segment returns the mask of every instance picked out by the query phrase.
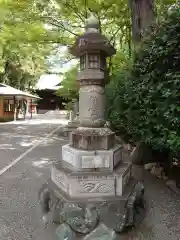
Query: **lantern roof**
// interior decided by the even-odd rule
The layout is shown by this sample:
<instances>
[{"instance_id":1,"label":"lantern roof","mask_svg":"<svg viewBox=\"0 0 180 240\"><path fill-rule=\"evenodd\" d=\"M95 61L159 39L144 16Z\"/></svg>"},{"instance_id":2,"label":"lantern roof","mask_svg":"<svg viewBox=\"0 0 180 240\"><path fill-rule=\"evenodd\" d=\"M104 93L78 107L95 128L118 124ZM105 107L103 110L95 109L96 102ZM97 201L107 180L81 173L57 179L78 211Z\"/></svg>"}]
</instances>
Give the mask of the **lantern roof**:
<instances>
[{"instance_id":1,"label":"lantern roof","mask_svg":"<svg viewBox=\"0 0 180 240\"><path fill-rule=\"evenodd\" d=\"M77 57L79 57L86 52L86 53L90 53L95 51L102 52L107 56L111 56L115 54L117 52L116 51L109 41L100 31L100 23L98 19L92 14L91 14L89 18L87 20L85 29L86 29L85 33L77 38L75 43L70 49L71 54Z\"/></svg>"}]
</instances>

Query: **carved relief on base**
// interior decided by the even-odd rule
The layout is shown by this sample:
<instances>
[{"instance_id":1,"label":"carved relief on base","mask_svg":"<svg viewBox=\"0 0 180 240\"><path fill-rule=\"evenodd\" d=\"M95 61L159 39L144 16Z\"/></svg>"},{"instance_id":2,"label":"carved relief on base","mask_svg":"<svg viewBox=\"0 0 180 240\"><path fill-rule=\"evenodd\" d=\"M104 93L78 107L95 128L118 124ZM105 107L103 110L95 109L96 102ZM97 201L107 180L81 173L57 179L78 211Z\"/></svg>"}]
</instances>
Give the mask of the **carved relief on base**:
<instances>
[{"instance_id":1,"label":"carved relief on base","mask_svg":"<svg viewBox=\"0 0 180 240\"><path fill-rule=\"evenodd\" d=\"M86 176L88 177L83 176L81 179L81 177L75 178L70 180L69 189L69 193L71 197L76 197L80 196L83 198L90 197L88 198L95 197L114 196L115 196L115 189L114 184L115 180L114 176L106 176L108 177L102 176Z\"/></svg>"}]
</instances>

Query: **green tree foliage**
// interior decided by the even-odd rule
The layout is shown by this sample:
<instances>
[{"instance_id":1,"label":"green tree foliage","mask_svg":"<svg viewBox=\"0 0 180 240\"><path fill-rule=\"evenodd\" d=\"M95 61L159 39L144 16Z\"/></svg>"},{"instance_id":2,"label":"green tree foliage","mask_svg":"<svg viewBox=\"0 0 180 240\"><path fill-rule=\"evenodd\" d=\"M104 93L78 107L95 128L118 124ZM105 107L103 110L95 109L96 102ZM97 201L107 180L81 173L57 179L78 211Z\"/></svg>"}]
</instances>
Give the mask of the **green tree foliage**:
<instances>
[{"instance_id":1,"label":"green tree foliage","mask_svg":"<svg viewBox=\"0 0 180 240\"><path fill-rule=\"evenodd\" d=\"M111 126L114 131L120 133L122 137L123 134L125 138L131 137L129 136L130 132L128 132L128 121L126 113L129 106L127 101L125 101L126 89L126 85L129 81L130 75L129 70L125 69L118 72L117 72L111 77L112 81L107 85L105 90L107 102L106 100L106 119L111 122Z\"/></svg>"},{"instance_id":2,"label":"green tree foliage","mask_svg":"<svg viewBox=\"0 0 180 240\"><path fill-rule=\"evenodd\" d=\"M83 33L85 25L86 20L91 10L96 15L101 22L101 29L108 37L111 43L118 49L122 49L122 53L126 53L131 50L131 32L130 15L130 11L128 6L128 2L123 0L110 0L106 1L98 0L93 1L75 0L68 0L70 1L62 0L56 0L54 5L52 5L47 9L45 1L39 1L38 8L39 6L39 11L44 12L40 19L45 23L52 27L53 31L58 34L59 38L57 43L67 46L71 46L74 42L76 37ZM68 61L72 56L67 55ZM110 66L112 66L111 62L110 60ZM65 58L65 63L67 60Z\"/></svg>"},{"instance_id":3,"label":"green tree foliage","mask_svg":"<svg viewBox=\"0 0 180 240\"><path fill-rule=\"evenodd\" d=\"M0 80L16 87L23 89L34 85L36 80L47 67L45 63L46 56L49 55L52 48L58 49L59 45L64 46L69 46L73 43L75 38L84 31L85 21L89 12L93 10L101 22L101 29L109 38L111 43L116 47L118 53L116 57L108 60L111 72L114 72L119 62L123 67L131 56L131 19L128 1L122 0L109 0L105 1L101 0L91 0L87 1L81 0L56 0L52 1L44 0L2 0L0 3L0 19L1 23L0 42ZM159 13L163 12L166 6L176 1L170 0L163 1L158 0L156 6ZM66 55L65 63L73 56ZM52 50L52 55L56 52Z\"/></svg>"},{"instance_id":4,"label":"green tree foliage","mask_svg":"<svg viewBox=\"0 0 180 240\"><path fill-rule=\"evenodd\" d=\"M73 67L72 69L64 74L63 79L61 83L60 88L58 89L56 94L59 96L60 96L67 100L72 101L74 99L78 99L79 91L79 85L77 80L78 68L79 67Z\"/></svg>"},{"instance_id":5,"label":"green tree foliage","mask_svg":"<svg viewBox=\"0 0 180 240\"><path fill-rule=\"evenodd\" d=\"M56 0L55 5L48 8L48 11L45 11L46 6L42 1L39 5L39 9L44 12L43 19L44 22L53 28L54 32L58 32L59 36L59 43L66 46L71 46L75 42L75 38L84 32L85 22L91 10L98 18L101 22L101 29L106 36L108 37L110 41L117 49L121 49L115 58L108 59L109 65L111 72L115 71L117 65L124 65L131 55L131 34L130 13L127 1L122 0L114 1L115 0L101 1L97 0L93 1L76 0L64 1ZM62 87L57 94L66 96L65 92L66 92L67 87L65 86L63 91ZM64 60L65 63L74 57L69 54L67 54ZM74 94L70 97L68 91L68 98L74 99ZM74 84L74 82L68 82L68 89L70 83ZM73 80L76 81L76 75Z\"/></svg>"},{"instance_id":6,"label":"green tree foliage","mask_svg":"<svg viewBox=\"0 0 180 240\"><path fill-rule=\"evenodd\" d=\"M112 81L108 87L107 86L108 106L107 111L108 119L112 121L114 126L119 129L123 128L135 141L141 141L152 145L152 147L160 149L170 149L175 152L179 150L180 146L180 122L179 118L180 110L180 31L180 8L176 8L159 24L150 29L151 33L148 38L144 41L141 50L136 54L130 75L128 75L126 71L124 78L121 73L116 75L116 80ZM117 89L112 98L111 93ZM116 120L112 120L114 115L116 116ZM121 78L127 79L124 83Z\"/></svg>"},{"instance_id":7,"label":"green tree foliage","mask_svg":"<svg viewBox=\"0 0 180 240\"><path fill-rule=\"evenodd\" d=\"M131 39L131 16L130 3L135 0L106 0L108 1L100 0L68 0L70 1L62 0L56 0L52 1L42 0L35 0L34 3L37 9L40 14L38 14L40 20L52 27L55 36L57 37L57 31L59 37L55 42L63 45L68 46L74 43L75 38L81 34L84 30L85 22L88 15L90 11L95 13L101 22L101 28L103 32L108 36L112 44L115 44L116 48L120 49L122 45L126 44L128 47L128 40ZM155 9L157 9L158 14L164 14L164 10L171 4L175 3L177 0L157 0L155 5ZM153 3L153 0L140 0L143 2L152 3ZM139 9L139 11L143 11L145 9Z\"/></svg>"},{"instance_id":8,"label":"green tree foliage","mask_svg":"<svg viewBox=\"0 0 180 240\"><path fill-rule=\"evenodd\" d=\"M57 38L54 42L63 46L71 46L74 42L76 37L80 35L84 31L85 21L90 11L94 12L101 22L101 29L104 34L109 38L110 42L114 45L117 50L117 54L112 58L108 60L110 70L110 74L115 73L116 69L124 66L131 60L132 54L132 33L131 14L131 10L129 4L127 0L106 0L108 1L100 0L91 0L87 1L81 0L56 0L52 2L55 4L51 4L50 1L44 1L39 0L36 4L38 11L42 13L39 17L41 21L42 21L52 28L52 31ZM155 2L158 15L164 14L164 10L167 5L168 7L171 2L167 0L162 2L160 0ZM68 54L64 58L64 64L74 57ZM60 58L57 53L57 57L54 57L55 61ZM176 1L175 0L171 0L172 3Z\"/></svg>"},{"instance_id":9,"label":"green tree foliage","mask_svg":"<svg viewBox=\"0 0 180 240\"><path fill-rule=\"evenodd\" d=\"M9 1L2 0L0 4L0 19L1 23L0 40L0 81L11 85L12 86L23 89L34 85L37 79L46 68L46 63L45 58L50 52L51 47L48 43L47 45L46 42L50 36L50 32L46 29L41 21L37 18L36 14L38 15L39 13L36 8L32 1L28 0L7 0Z\"/></svg>"}]
</instances>

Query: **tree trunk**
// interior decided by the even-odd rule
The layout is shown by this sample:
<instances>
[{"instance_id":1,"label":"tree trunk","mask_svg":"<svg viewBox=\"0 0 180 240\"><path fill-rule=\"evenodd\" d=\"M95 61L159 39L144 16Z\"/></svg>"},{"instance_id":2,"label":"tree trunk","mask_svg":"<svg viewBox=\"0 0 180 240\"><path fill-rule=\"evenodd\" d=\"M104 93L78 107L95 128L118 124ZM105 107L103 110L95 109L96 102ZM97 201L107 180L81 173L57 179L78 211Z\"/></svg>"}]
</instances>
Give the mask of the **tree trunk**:
<instances>
[{"instance_id":1,"label":"tree trunk","mask_svg":"<svg viewBox=\"0 0 180 240\"><path fill-rule=\"evenodd\" d=\"M154 0L129 0L129 4L131 11L132 27L132 31L133 41L134 43L139 42L140 42L143 37L144 31L146 29L147 29L154 19L155 15L154 8Z\"/></svg>"}]
</instances>

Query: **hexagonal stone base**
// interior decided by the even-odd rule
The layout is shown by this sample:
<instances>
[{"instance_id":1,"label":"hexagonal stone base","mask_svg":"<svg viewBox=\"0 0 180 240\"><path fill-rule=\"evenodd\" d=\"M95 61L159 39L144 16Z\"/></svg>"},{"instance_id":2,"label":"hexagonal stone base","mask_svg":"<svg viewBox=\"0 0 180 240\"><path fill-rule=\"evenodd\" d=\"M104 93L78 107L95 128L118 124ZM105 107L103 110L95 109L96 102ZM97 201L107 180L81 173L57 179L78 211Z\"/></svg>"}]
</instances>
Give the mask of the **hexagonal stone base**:
<instances>
[{"instance_id":1,"label":"hexagonal stone base","mask_svg":"<svg viewBox=\"0 0 180 240\"><path fill-rule=\"evenodd\" d=\"M94 229L98 229L101 223L105 224L108 228L113 230L118 233L122 232L126 227L134 225L136 220L135 215L139 213L140 208L144 208L143 201L144 187L142 183L138 183L132 179L127 186L123 196L117 197L118 196L112 197L86 198L77 197L73 198L69 196L64 192L55 184L50 180L40 189L39 196L40 204L43 215L43 219L50 211L54 223L63 224L65 223L70 226L74 233L87 234L91 233ZM66 225L65 230L63 227L63 233L68 234L71 238L72 233Z\"/></svg>"},{"instance_id":2,"label":"hexagonal stone base","mask_svg":"<svg viewBox=\"0 0 180 240\"><path fill-rule=\"evenodd\" d=\"M126 187L128 184L131 177L131 171L132 167L130 163L123 163L118 166L114 171L102 171L102 170L94 172L93 171L81 172L76 172L67 168L67 165L62 162L55 164L52 169L51 176L52 181L64 192L71 197L89 198L90 199L99 197L118 196L122 196L124 192Z\"/></svg>"},{"instance_id":3,"label":"hexagonal stone base","mask_svg":"<svg viewBox=\"0 0 180 240\"><path fill-rule=\"evenodd\" d=\"M107 169L112 170L121 162L122 158L122 152L121 147L120 145L116 145L112 148L108 150L98 150L90 151L73 148L70 144L67 144L62 146L62 160L69 164L71 168L71 166L79 170L96 169L103 168Z\"/></svg>"}]
</instances>

